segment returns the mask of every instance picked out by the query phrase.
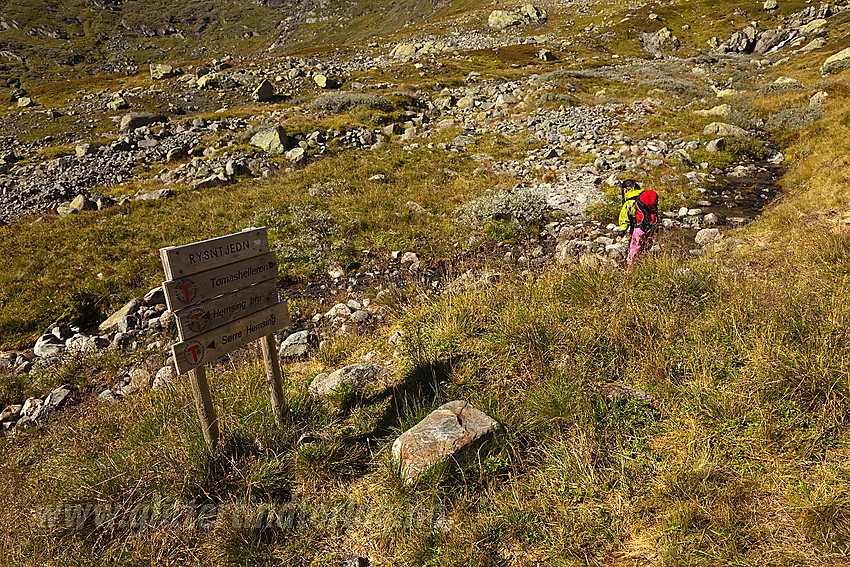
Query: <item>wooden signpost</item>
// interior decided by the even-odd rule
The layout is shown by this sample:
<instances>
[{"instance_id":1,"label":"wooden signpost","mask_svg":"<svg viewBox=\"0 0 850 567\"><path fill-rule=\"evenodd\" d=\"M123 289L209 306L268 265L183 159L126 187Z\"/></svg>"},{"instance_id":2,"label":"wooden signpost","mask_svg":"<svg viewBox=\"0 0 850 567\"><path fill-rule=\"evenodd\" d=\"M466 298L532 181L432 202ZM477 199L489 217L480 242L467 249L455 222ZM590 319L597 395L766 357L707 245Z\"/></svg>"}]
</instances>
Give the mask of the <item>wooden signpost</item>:
<instances>
[{"instance_id":1,"label":"wooden signpost","mask_svg":"<svg viewBox=\"0 0 850 567\"><path fill-rule=\"evenodd\" d=\"M277 265L275 254L269 251L266 228L252 229L238 233L177 247L161 248L160 253L167 280L162 285L168 307L175 315L180 340L171 347L177 374L188 374L205 441L211 451L217 446L220 433L205 371L205 364L258 339L261 344L273 411L277 425L281 426L288 413L288 407L283 395L280 370L273 333L290 324L286 302L279 302L276 287Z\"/></svg>"}]
</instances>

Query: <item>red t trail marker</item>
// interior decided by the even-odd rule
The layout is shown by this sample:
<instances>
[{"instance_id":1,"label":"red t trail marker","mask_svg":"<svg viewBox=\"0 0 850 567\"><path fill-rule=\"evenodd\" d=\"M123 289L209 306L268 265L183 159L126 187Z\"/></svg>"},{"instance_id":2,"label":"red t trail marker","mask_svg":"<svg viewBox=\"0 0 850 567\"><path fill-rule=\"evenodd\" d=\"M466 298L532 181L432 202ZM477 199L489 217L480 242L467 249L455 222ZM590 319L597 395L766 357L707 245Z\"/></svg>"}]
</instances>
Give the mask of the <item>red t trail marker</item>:
<instances>
[{"instance_id":1,"label":"red t trail marker","mask_svg":"<svg viewBox=\"0 0 850 567\"><path fill-rule=\"evenodd\" d=\"M266 228L252 228L241 232L177 247L171 246L159 250L167 280L162 285L168 307L175 315L180 341L172 346L174 364L179 374L188 374L205 441L212 452L216 448L220 435L218 423L205 372L205 364L256 340L261 343L273 411L277 425L281 427L289 412L288 404L283 396L280 367L274 341L274 332L290 325L287 303L278 301L276 282L278 267L275 254L269 250Z\"/></svg>"}]
</instances>

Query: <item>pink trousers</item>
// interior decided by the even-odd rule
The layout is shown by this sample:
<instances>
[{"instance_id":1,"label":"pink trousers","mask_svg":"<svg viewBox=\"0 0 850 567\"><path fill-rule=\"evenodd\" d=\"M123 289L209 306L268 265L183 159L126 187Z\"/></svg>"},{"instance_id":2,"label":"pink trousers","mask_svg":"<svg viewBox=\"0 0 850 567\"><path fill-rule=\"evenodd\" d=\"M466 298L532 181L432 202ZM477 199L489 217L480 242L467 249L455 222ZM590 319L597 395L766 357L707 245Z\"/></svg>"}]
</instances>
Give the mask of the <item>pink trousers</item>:
<instances>
[{"instance_id":1,"label":"pink trousers","mask_svg":"<svg viewBox=\"0 0 850 567\"><path fill-rule=\"evenodd\" d=\"M627 260L627 272L631 269L637 255L642 252L651 249L653 242L653 231L645 232L639 227L636 227L633 232L631 237Z\"/></svg>"}]
</instances>

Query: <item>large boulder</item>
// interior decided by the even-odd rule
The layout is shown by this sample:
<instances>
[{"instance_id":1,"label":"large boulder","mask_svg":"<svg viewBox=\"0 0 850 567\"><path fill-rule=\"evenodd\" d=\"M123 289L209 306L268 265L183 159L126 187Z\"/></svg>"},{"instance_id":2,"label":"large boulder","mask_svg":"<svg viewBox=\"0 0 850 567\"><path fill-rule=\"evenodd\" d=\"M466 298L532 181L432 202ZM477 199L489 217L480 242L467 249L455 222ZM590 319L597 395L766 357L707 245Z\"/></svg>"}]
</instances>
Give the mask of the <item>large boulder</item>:
<instances>
[{"instance_id":1,"label":"large boulder","mask_svg":"<svg viewBox=\"0 0 850 567\"><path fill-rule=\"evenodd\" d=\"M122 131L128 131L153 124L168 121L165 117L157 114L145 112L133 112L125 115L120 119L119 128Z\"/></svg>"},{"instance_id":2,"label":"large boulder","mask_svg":"<svg viewBox=\"0 0 850 567\"><path fill-rule=\"evenodd\" d=\"M727 120L733 121L734 120L740 120L746 118L743 114L735 110L728 104L721 104L710 109L700 110L696 110L695 114L705 117L714 116Z\"/></svg>"},{"instance_id":3,"label":"large boulder","mask_svg":"<svg viewBox=\"0 0 850 567\"><path fill-rule=\"evenodd\" d=\"M819 33L823 27L827 24L827 20L822 18L818 18L806 24L799 29L799 33L802 35L807 36L814 33L815 34Z\"/></svg>"},{"instance_id":4,"label":"large boulder","mask_svg":"<svg viewBox=\"0 0 850 567\"><path fill-rule=\"evenodd\" d=\"M109 331L117 327L119 321L125 317L134 313L138 310L139 304L139 300L134 298L127 303L120 309L113 313L112 315L99 325L98 329L101 333Z\"/></svg>"},{"instance_id":5,"label":"large boulder","mask_svg":"<svg viewBox=\"0 0 850 567\"><path fill-rule=\"evenodd\" d=\"M748 26L733 33L728 41L722 43L718 48L718 51L736 53L752 53L755 47L758 33L756 29L752 26Z\"/></svg>"},{"instance_id":6,"label":"large boulder","mask_svg":"<svg viewBox=\"0 0 850 567\"><path fill-rule=\"evenodd\" d=\"M814 39L799 50L802 52L807 52L815 50L820 49L826 46L826 40L819 37Z\"/></svg>"},{"instance_id":7,"label":"large boulder","mask_svg":"<svg viewBox=\"0 0 850 567\"><path fill-rule=\"evenodd\" d=\"M313 79L314 83L319 87L323 89L338 89L341 85L336 81L330 78L323 74L314 74Z\"/></svg>"},{"instance_id":8,"label":"large boulder","mask_svg":"<svg viewBox=\"0 0 850 567\"><path fill-rule=\"evenodd\" d=\"M399 43L390 51L390 56L396 58L402 58L411 57L417 54L421 44L411 43Z\"/></svg>"},{"instance_id":9,"label":"large boulder","mask_svg":"<svg viewBox=\"0 0 850 567\"><path fill-rule=\"evenodd\" d=\"M150 75L153 80L159 80L169 78L175 76L175 70L173 66L166 64L150 63Z\"/></svg>"},{"instance_id":10,"label":"large boulder","mask_svg":"<svg viewBox=\"0 0 850 567\"><path fill-rule=\"evenodd\" d=\"M827 58L819 71L823 74L830 74L850 67L850 46Z\"/></svg>"},{"instance_id":11,"label":"large boulder","mask_svg":"<svg viewBox=\"0 0 850 567\"><path fill-rule=\"evenodd\" d=\"M258 147L270 154L276 155L283 154L296 146L296 139L287 136L284 130L281 126L277 125L276 126L262 130L253 135L250 140L250 144Z\"/></svg>"},{"instance_id":12,"label":"large boulder","mask_svg":"<svg viewBox=\"0 0 850 567\"><path fill-rule=\"evenodd\" d=\"M511 12L500 10L495 10L488 16L488 26L497 29L504 29L511 26L523 24L525 20L521 15Z\"/></svg>"},{"instance_id":13,"label":"large boulder","mask_svg":"<svg viewBox=\"0 0 850 567\"><path fill-rule=\"evenodd\" d=\"M704 128L703 134L707 136L726 137L749 137L750 135L748 131L735 125L718 122L712 122Z\"/></svg>"},{"instance_id":14,"label":"large boulder","mask_svg":"<svg viewBox=\"0 0 850 567\"><path fill-rule=\"evenodd\" d=\"M259 102L266 102L272 99L275 94L275 89L272 83L267 80L263 80L253 91L252 95L255 100Z\"/></svg>"},{"instance_id":15,"label":"large boulder","mask_svg":"<svg viewBox=\"0 0 850 567\"><path fill-rule=\"evenodd\" d=\"M383 366L375 364L355 364L343 368L329 374L319 374L311 383L308 388L308 392L315 397L324 396L333 392L345 384L350 385L356 389L360 390L373 383L377 382L382 379L388 374L388 370Z\"/></svg>"},{"instance_id":16,"label":"large boulder","mask_svg":"<svg viewBox=\"0 0 850 567\"><path fill-rule=\"evenodd\" d=\"M526 3L521 7L520 12L531 21L536 23L544 21L548 19L548 15L546 10L541 10L531 4Z\"/></svg>"},{"instance_id":17,"label":"large boulder","mask_svg":"<svg viewBox=\"0 0 850 567\"><path fill-rule=\"evenodd\" d=\"M766 53L796 33L794 32L780 27L780 28L769 29L760 33L753 49L754 53Z\"/></svg>"},{"instance_id":18,"label":"large boulder","mask_svg":"<svg viewBox=\"0 0 850 567\"><path fill-rule=\"evenodd\" d=\"M209 73L202 76L197 79L197 87L200 89L212 89L219 88L222 84L222 76L218 73Z\"/></svg>"},{"instance_id":19,"label":"large boulder","mask_svg":"<svg viewBox=\"0 0 850 567\"><path fill-rule=\"evenodd\" d=\"M454 457L503 431L502 425L464 400L456 400L445 404L436 409L416 425L396 439L391 450L394 462L398 465L404 483L410 483L420 474L438 463Z\"/></svg>"},{"instance_id":20,"label":"large boulder","mask_svg":"<svg viewBox=\"0 0 850 567\"><path fill-rule=\"evenodd\" d=\"M680 45L679 39L673 35L672 31L669 28L665 27L654 33L649 33L643 32L640 36L642 47L648 52L657 58L664 58L663 49L677 49Z\"/></svg>"}]
</instances>

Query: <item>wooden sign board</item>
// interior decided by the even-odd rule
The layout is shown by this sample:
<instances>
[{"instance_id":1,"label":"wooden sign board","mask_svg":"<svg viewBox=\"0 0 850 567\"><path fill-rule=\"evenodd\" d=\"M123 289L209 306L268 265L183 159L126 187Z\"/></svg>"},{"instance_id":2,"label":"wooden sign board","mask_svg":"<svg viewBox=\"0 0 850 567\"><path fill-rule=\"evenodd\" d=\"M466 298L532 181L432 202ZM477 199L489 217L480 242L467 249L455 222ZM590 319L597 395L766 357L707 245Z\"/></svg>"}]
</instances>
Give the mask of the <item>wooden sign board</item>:
<instances>
[{"instance_id":1,"label":"wooden sign board","mask_svg":"<svg viewBox=\"0 0 850 567\"><path fill-rule=\"evenodd\" d=\"M212 269L224 265L268 253L269 249L267 232L264 228L250 229L237 233L194 243L178 247L168 247L160 249L160 253L167 280L172 280Z\"/></svg>"},{"instance_id":2,"label":"wooden sign board","mask_svg":"<svg viewBox=\"0 0 850 567\"><path fill-rule=\"evenodd\" d=\"M290 325L287 303L282 301L274 306L252 314L193 338L173 345L172 350L176 368L179 374L184 374L199 367L251 342L271 334L280 329Z\"/></svg>"},{"instance_id":3,"label":"wooden sign board","mask_svg":"<svg viewBox=\"0 0 850 567\"><path fill-rule=\"evenodd\" d=\"M275 253L272 252L180 278L162 283L169 310L176 313L182 309L227 293L235 291L269 279L276 279L278 267Z\"/></svg>"},{"instance_id":4,"label":"wooden sign board","mask_svg":"<svg viewBox=\"0 0 850 567\"><path fill-rule=\"evenodd\" d=\"M184 341L255 312L274 305L278 302L278 293L275 279L271 279L254 285L186 308L174 313L180 339Z\"/></svg>"},{"instance_id":5,"label":"wooden sign board","mask_svg":"<svg viewBox=\"0 0 850 567\"><path fill-rule=\"evenodd\" d=\"M188 374L204 438L210 450L214 451L219 439L219 427L206 376L204 365L255 340L260 340L275 421L281 428L288 413L288 405L284 396L273 332L290 325L287 303L279 301L276 287L277 263L275 254L269 252L268 239L265 227L181 246L162 248L160 254L167 280L162 285L168 307L175 315L181 342L172 346L173 358L178 374Z\"/></svg>"}]
</instances>

